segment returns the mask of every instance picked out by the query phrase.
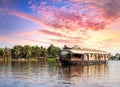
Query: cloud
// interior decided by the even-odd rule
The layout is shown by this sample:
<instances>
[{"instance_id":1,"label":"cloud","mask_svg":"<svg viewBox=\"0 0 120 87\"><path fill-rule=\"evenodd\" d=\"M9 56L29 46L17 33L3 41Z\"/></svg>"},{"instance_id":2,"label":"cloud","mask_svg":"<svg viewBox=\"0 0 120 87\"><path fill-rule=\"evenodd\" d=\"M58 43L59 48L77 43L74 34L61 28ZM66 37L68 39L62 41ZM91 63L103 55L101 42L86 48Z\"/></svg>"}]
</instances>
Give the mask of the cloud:
<instances>
[{"instance_id":1,"label":"cloud","mask_svg":"<svg viewBox=\"0 0 120 87\"><path fill-rule=\"evenodd\" d=\"M46 24L43 19L44 18L37 17L34 15L29 14L22 12L11 9L5 8L1 8L0 6L0 12L4 14L5 15L11 15L21 18L25 20L27 20L39 25L46 25Z\"/></svg>"},{"instance_id":2,"label":"cloud","mask_svg":"<svg viewBox=\"0 0 120 87\"><path fill-rule=\"evenodd\" d=\"M49 39L53 42L66 44L72 44L72 41L67 39Z\"/></svg>"},{"instance_id":3,"label":"cloud","mask_svg":"<svg viewBox=\"0 0 120 87\"><path fill-rule=\"evenodd\" d=\"M9 43L14 45L19 44L24 45L25 43L23 42L26 42L22 39L17 40L19 39L13 39L9 37L4 36L0 36L0 42L4 42Z\"/></svg>"},{"instance_id":4,"label":"cloud","mask_svg":"<svg viewBox=\"0 0 120 87\"><path fill-rule=\"evenodd\" d=\"M42 22L42 19L34 16L26 13L13 10L8 10L8 14L16 16L23 19L28 20L32 22L40 25L40 24L43 25L44 25L44 22Z\"/></svg>"},{"instance_id":5,"label":"cloud","mask_svg":"<svg viewBox=\"0 0 120 87\"><path fill-rule=\"evenodd\" d=\"M40 35L38 31L29 31L25 32L21 32L14 34L13 35L13 36L22 37L27 37L28 35L28 37L36 35Z\"/></svg>"},{"instance_id":6,"label":"cloud","mask_svg":"<svg viewBox=\"0 0 120 87\"><path fill-rule=\"evenodd\" d=\"M10 42L12 41L8 38L4 36L0 36L0 41Z\"/></svg>"},{"instance_id":7,"label":"cloud","mask_svg":"<svg viewBox=\"0 0 120 87\"><path fill-rule=\"evenodd\" d=\"M34 12L36 12L44 18L45 25L57 29L62 29L64 31L66 29L70 31L78 30L82 32L84 31L85 32L90 29L93 30L101 30L105 29L106 25L110 23L114 20L115 20L119 17L120 7L120 0L91 0L70 0L66 1L62 0L60 1L52 0L50 5L49 2L44 2L45 4L41 4L44 3L41 1L37 2L36 0L34 1L32 1L31 6L35 5L34 6ZM58 3L61 6L57 7Z\"/></svg>"},{"instance_id":8,"label":"cloud","mask_svg":"<svg viewBox=\"0 0 120 87\"><path fill-rule=\"evenodd\" d=\"M103 17L105 17L107 19L108 18L112 20L117 19L119 16L120 18L120 0L107 0L102 4L104 4L103 8L104 6L103 11Z\"/></svg>"},{"instance_id":9,"label":"cloud","mask_svg":"<svg viewBox=\"0 0 120 87\"><path fill-rule=\"evenodd\" d=\"M30 1L31 6L34 6L34 8L30 8L35 10L33 11L38 13L38 15L32 15L25 13L13 10L3 9L0 8L1 11L4 11L11 15L13 15L27 20L32 21L32 22L37 24L47 26L45 27L51 28L55 30L60 30L64 32L67 30L68 31L73 31L78 30L82 32L85 32L90 29L91 30L101 30L105 29L105 28L108 23L108 21L115 20L118 16L119 18L119 6L120 8L119 0L105 0L107 1L99 0L92 0L94 1L86 0L83 1L79 0L73 0L63 1L65 0L56 1L52 0L51 3L51 5L47 2L46 1L42 2L41 1L37 2L36 0L32 1ZM61 1L63 4L57 8L57 4L61 4ZM73 2L77 2L78 3L73 3Z\"/></svg>"},{"instance_id":10,"label":"cloud","mask_svg":"<svg viewBox=\"0 0 120 87\"><path fill-rule=\"evenodd\" d=\"M30 39L26 39L26 40L31 42L40 43L41 44L42 43L46 44L50 44L50 42L48 42L37 40Z\"/></svg>"},{"instance_id":11,"label":"cloud","mask_svg":"<svg viewBox=\"0 0 120 87\"><path fill-rule=\"evenodd\" d=\"M27 45L25 44L32 45L40 45L44 46L45 45L49 45L51 43L43 40L35 40L32 38L29 39L21 38L20 39L16 37L17 39L4 36L0 36L0 45L2 45L3 47L4 44L1 43L6 43L10 44L14 46L15 45ZM7 46L8 46L10 45L5 45Z\"/></svg>"},{"instance_id":12,"label":"cloud","mask_svg":"<svg viewBox=\"0 0 120 87\"><path fill-rule=\"evenodd\" d=\"M92 35L89 39L85 40L84 40L83 44L88 47L90 48L93 47L97 49L101 49L108 50L112 52L118 50L120 47L119 43L120 45L120 37L119 39L120 35L120 30L113 30L107 31L109 30L103 30L105 31L95 32L91 32L91 36Z\"/></svg>"},{"instance_id":13,"label":"cloud","mask_svg":"<svg viewBox=\"0 0 120 87\"><path fill-rule=\"evenodd\" d=\"M43 30L39 29L38 32L44 34L54 36L60 37L65 36L60 33L53 31L55 32L47 30Z\"/></svg>"}]
</instances>

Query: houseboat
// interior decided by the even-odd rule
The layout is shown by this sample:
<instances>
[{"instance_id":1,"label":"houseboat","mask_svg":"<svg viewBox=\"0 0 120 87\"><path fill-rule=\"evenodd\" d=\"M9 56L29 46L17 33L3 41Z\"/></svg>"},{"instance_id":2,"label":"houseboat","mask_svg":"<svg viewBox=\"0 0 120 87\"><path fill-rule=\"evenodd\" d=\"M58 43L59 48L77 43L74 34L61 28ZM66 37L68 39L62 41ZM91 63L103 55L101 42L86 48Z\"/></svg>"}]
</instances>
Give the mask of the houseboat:
<instances>
[{"instance_id":1,"label":"houseboat","mask_svg":"<svg viewBox=\"0 0 120 87\"><path fill-rule=\"evenodd\" d=\"M79 47L75 48L77 47L73 47L71 48L64 48L64 49L60 51L59 55L60 61L62 64L74 64L83 65L98 64L102 64L107 63L109 57L109 53L106 52L106 51L91 49L81 48Z\"/></svg>"}]
</instances>

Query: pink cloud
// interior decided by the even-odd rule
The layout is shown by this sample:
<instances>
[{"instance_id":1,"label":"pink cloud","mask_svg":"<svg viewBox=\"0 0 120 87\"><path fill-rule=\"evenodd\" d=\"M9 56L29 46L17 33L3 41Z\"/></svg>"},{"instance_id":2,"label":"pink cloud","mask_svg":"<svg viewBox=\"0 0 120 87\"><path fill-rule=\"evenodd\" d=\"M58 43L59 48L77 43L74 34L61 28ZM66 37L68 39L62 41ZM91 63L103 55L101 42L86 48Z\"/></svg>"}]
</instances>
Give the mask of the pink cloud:
<instances>
[{"instance_id":1,"label":"pink cloud","mask_svg":"<svg viewBox=\"0 0 120 87\"><path fill-rule=\"evenodd\" d=\"M85 40L91 38L89 37L91 36L86 33L81 33L81 34L78 32L73 32L75 33L70 32L67 32L67 34L63 34L63 32L58 32L46 30L38 30L39 33L44 34L49 37L48 38L50 41L54 41L60 43L66 43L64 42L68 43L72 43L71 42L75 44L80 43L81 43ZM56 39L52 37L57 37L60 39ZM66 35L71 33L72 34L75 34L73 35ZM49 36L49 34L51 36L50 38ZM74 35L75 35L75 36L74 37ZM77 35L77 36L76 37L76 35Z\"/></svg>"},{"instance_id":2,"label":"pink cloud","mask_svg":"<svg viewBox=\"0 0 120 87\"><path fill-rule=\"evenodd\" d=\"M37 32L39 31L29 31L27 32L20 32L13 35L14 36L21 36L19 37L23 36L21 37L28 36L41 35Z\"/></svg>"},{"instance_id":3,"label":"pink cloud","mask_svg":"<svg viewBox=\"0 0 120 87\"><path fill-rule=\"evenodd\" d=\"M37 10L39 11L38 12L42 15L43 15L44 19L43 23L44 21L45 25L56 29L62 29L64 31L66 29L70 31L78 30L83 31L83 30L80 29L83 28L84 28L84 31L88 30L89 29L97 30L104 29L105 25L105 24L102 20L100 21L96 20L94 16L93 17L89 14L86 15L86 16L82 14L77 10L73 11L73 9L71 13L71 11L68 11L64 10L66 11L59 9L57 9L53 7L45 6L47 7L41 6L36 6L36 10L38 8L41 8ZM93 18L92 21L89 19L90 17ZM87 22L90 21L92 22ZM92 24L92 28L91 26Z\"/></svg>"},{"instance_id":4,"label":"pink cloud","mask_svg":"<svg viewBox=\"0 0 120 87\"><path fill-rule=\"evenodd\" d=\"M33 22L33 23L40 24L44 25L44 21L43 23L41 18L38 18L32 15L30 15L26 13L15 11L8 11L9 14L22 18Z\"/></svg>"},{"instance_id":5,"label":"pink cloud","mask_svg":"<svg viewBox=\"0 0 120 87\"><path fill-rule=\"evenodd\" d=\"M104 29L110 19L117 19L115 18L119 16L119 6L120 8L119 0L114 0L116 1L110 0L105 0L107 1L99 0L99 3L98 0L91 1L87 0L82 1L78 0L70 0L66 3L69 3L72 8L73 9L67 10L67 5L63 6L60 8L59 9L52 6L48 6L44 5L48 2L37 2L41 4L40 5L34 4L34 1L32 1L30 2L31 6L35 6L34 7L30 9L33 9L41 15L43 16L35 17L37 16L33 15L28 14L21 12L20 12L13 10L7 10L8 14L9 14L25 19L33 22L37 24L47 26L45 27L50 27L54 29L59 29L63 30L63 33L66 29L70 31L78 30L82 32L84 31L84 32L88 30L88 29L95 30L100 30ZM62 1L52 1L53 4L55 4ZM87 4L84 7L82 4L83 2ZM84 10L86 13L87 14L83 14ZM73 3L71 2L76 2L78 3ZM64 0L63 3L65 3ZM79 10L80 9L82 10Z\"/></svg>"},{"instance_id":6,"label":"pink cloud","mask_svg":"<svg viewBox=\"0 0 120 87\"><path fill-rule=\"evenodd\" d=\"M7 37L3 36L0 36L0 40L3 41L10 41Z\"/></svg>"},{"instance_id":7,"label":"pink cloud","mask_svg":"<svg viewBox=\"0 0 120 87\"><path fill-rule=\"evenodd\" d=\"M22 12L14 10L10 10L6 8L0 8L0 10L2 13L11 15L21 18L25 20L28 20L39 25L43 25L46 26L47 24L43 18L39 17L37 17L34 15L29 14ZM48 27L49 27L49 26L48 25Z\"/></svg>"},{"instance_id":8,"label":"pink cloud","mask_svg":"<svg viewBox=\"0 0 120 87\"><path fill-rule=\"evenodd\" d=\"M25 41L21 39L18 39L20 40L9 38L11 37L1 36L0 37L0 41L3 42L9 43L14 45L18 44L22 45L26 43L24 43Z\"/></svg>"},{"instance_id":9,"label":"pink cloud","mask_svg":"<svg viewBox=\"0 0 120 87\"><path fill-rule=\"evenodd\" d=\"M25 39L28 41L38 43L50 44L50 42L48 42L37 40L29 39Z\"/></svg>"},{"instance_id":10,"label":"pink cloud","mask_svg":"<svg viewBox=\"0 0 120 87\"><path fill-rule=\"evenodd\" d=\"M58 39L49 39L52 41L58 43L62 43L66 44L71 43L71 40Z\"/></svg>"},{"instance_id":11,"label":"pink cloud","mask_svg":"<svg viewBox=\"0 0 120 87\"><path fill-rule=\"evenodd\" d=\"M39 29L38 32L44 34L54 36L60 37L65 36L60 33L53 31L55 32L47 30L43 30Z\"/></svg>"},{"instance_id":12,"label":"pink cloud","mask_svg":"<svg viewBox=\"0 0 120 87\"><path fill-rule=\"evenodd\" d=\"M77 0L69 0L67 2L69 5L65 5L60 8L59 9L54 7L55 6L50 6L42 4L42 2L36 2L40 5L34 4L34 0L32 4L33 5L37 8L33 8L36 9L36 12L44 17L44 21L45 25L56 29L60 29L64 31L66 29L70 31L78 30L82 32L84 31L82 30L86 31L90 29L93 30L101 30L105 29L106 25L113 20L110 19L112 19L116 20L116 16L117 18L119 15L120 10L119 9L120 5L119 3L120 1L118 0L105 0L107 1L99 0L92 0L94 1L88 0L83 0L85 1ZM54 1L54 0L50 2L54 5L56 5L56 3L60 3L58 1ZM73 9L68 10L67 7L68 6L69 6ZM67 1L62 1L62 3L66 3L66 2ZM83 3L85 3L87 4L83 6ZM73 2L77 2L78 3L73 3ZM83 12L86 12L84 15ZM81 30L82 27L83 29Z\"/></svg>"},{"instance_id":13,"label":"pink cloud","mask_svg":"<svg viewBox=\"0 0 120 87\"><path fill-rule=\"evenodd\" d=\"M28 39L20 38L22 39L17 39L11 38L4 36L0 36L0 42L3 42L8 43L14 45L27 45L25 44L32 45L40 45L38 44L47 45L45 44L49 45L51 43L49 42L38 40Z\"/></svg>"},{"instance_id":14,"label":"pink cloud","mask_svg":"<svg viewBox=\"0 0 120 87\"><path fill-rule=\"evenodd\" d=\"M10 10L6 9L5 12L9 13L8 14L16 16L21 18L24 19L31 21L34 23L41 25L43 25L48 28L51 29L52 27L52 30L56 30L57 29L62 31L63 32L67 31L65 30L69 31L73 31L72 32L76 30L78 30L82 32L86 32L89 29L95 30L99 30L104 29L104 28L106 24L107 23L102 22L104 21L99 21L99 22L95 20L89 20L84 18L88 18L90 16L88 15L89 16L86 15L85 17L81 15L74 13L64 11L60 10L59 10L55 8L42 7L41 13L43 16L43 17L36 17L33 15L28 14L21 12L16 11L14 10ZM46 9L49 9L49 11L46 11ZM1 10L4 11L4 10L5 9ZM44 16L44 19L43 18Z\"/></svg>"}]
</instances>

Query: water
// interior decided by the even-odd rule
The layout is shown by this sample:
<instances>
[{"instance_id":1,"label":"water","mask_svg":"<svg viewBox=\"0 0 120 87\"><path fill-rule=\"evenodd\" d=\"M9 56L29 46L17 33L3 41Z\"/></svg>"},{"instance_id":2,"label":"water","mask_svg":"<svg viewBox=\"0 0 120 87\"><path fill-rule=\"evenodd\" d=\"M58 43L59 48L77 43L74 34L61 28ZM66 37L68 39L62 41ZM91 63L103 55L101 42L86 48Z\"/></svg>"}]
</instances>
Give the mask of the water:
<instances>
[{"instance_id":1,"label":"water","mask_svg":"<svg viewBox=\"0 0 120 87\"><path fill-rule=\"evenodd\" d=\"M51 63L30 62L9 62L5 62L1 61L0 64L0 87L120 87L120 61L109 61L108 64L99 65L81 66L58 66L57 64Z\"/></svg>"}]
</instances>

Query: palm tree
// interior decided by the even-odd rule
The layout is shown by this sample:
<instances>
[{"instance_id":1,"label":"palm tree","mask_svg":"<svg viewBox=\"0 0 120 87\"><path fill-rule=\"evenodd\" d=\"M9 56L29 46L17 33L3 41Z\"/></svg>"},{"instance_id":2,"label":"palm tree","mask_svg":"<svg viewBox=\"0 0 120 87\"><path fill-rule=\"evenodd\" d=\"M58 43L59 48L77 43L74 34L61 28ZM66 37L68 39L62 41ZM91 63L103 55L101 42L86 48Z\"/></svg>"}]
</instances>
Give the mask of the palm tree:
<instances>
[{"instance_id":1,"label":"palm tree","mask_svg":"<svg viewBox=\"0 0 120 87\"><path fill-rule=\"evenodd\" d=\"M15 45L13 48L13 54L16 60L17 59L21 57L21 55L20 55L22 52L22 46L20 45Z\"/></svg>"},{"instance_id":2,"label":"palm tree","mask_svg":"<svg viewBox=\"0 0 120 87\"><path fill-rule=\"evenodd\" d=\"M44 57L48 56L48 52L46 48L41 48L41 56Z\"/></svg>"},{"instance_id":3,"label":"palm tree","mask_svg":"<svg viewBox=\"0 0 120 87\"><path fill-rule=\"evenodd\" d=\"M4 60L8 59L7 60L11 58L11 52L9 48L8 50L7 46L3 51L3 56Z\"/></svg>"},{"instance_id":4,"label":"palm tree","mask_svg":"<svg viewBox=\"0 0 120 87\"><path fill-rule=\"evenodd\" d=\"M41 51L40 47L36 46L35 52L36 56L36 58L39 58L41 53Z\"/></svg>"},{"instance_id":5,"label":"palm tree","mask_svg":"<svg viewBox=\"0 0 120 87\"><path fill-rule=\"evenodd\" d=\"M25 45L23 48L23 53L25 58L30 58L32 51L30 45Z\"/></svg>"},{"instance_id":6,"label":"palm tree","mask_svg":"<svg viewBox=\"0 0 120 87\"><path fill-rule=\"evenodd\" d=\"M4 49L0 48L0 59L3 55L3 50Z\"/></svg>"},{"instance_id":7,"label":"palm tree","mask_svg":"<svg viewBox=\"0 0 120 87\"><path fill-rule=\"evenodd\" d=\"M40 57L41 51L40 47L36 46L32 46L31 49L32 47L32 52L31 56L34 58L39 58Z\"/></svg>"}]
</instances>

